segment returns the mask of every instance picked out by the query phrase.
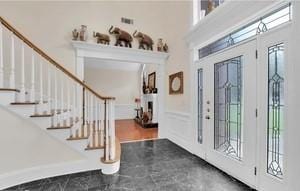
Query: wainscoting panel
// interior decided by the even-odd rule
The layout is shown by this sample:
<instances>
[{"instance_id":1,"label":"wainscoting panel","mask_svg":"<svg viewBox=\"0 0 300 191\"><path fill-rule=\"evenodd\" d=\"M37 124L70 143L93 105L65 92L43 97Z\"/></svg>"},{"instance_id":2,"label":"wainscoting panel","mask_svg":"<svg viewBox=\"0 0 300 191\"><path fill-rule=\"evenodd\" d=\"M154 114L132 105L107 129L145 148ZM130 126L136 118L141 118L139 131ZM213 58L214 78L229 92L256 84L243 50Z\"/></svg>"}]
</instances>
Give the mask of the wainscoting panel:
<instances>
[{"instance_id":1,"label":"wainscoting panel","mask_svg":"<svg viewBox=\"0 0 300 191\"><path fill-rule=\"evenodd\" d=\"M191 124L190 120L191 120L189 113L180 112L174 111L167 111L165 112L166 120L166 133L167 131L166 137L169 139L173 142L187 150L192 153L193 153L193 144L194 142L192 134Z\"/></svg>"},{"instance_id":2,"label":"wainscoting panel","mask_svg":"<svg viewBox=\"0 0 300 191\"><path fill-rule=\"evenodd\" d=\"M136 113L134 109L135 109L135 105L129 104L116 104L115 111L116 118L115 118L116 120L121 119L134 119L136 115Z\"/></svg>"}]
</instances>

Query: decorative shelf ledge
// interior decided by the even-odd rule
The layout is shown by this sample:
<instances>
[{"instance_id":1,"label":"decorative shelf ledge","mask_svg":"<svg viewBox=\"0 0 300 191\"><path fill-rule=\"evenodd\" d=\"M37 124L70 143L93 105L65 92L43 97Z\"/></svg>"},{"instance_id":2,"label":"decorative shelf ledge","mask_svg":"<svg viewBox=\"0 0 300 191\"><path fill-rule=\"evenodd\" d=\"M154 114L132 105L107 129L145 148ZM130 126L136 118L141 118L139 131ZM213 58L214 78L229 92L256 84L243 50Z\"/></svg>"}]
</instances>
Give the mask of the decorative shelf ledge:
<instances>
[{"instance_id":1,"label":"decorative shelf ledge","mask_svg":"<svg viewBox=\"0 0 300 191\"><path fill-rule=\"evenodd\" d=\"M137 63L154 64L152 63L160 64L164 64L170 55L168 53L153 51L131 48L122 47L110 45L106 45L87 42L77 41L72 41L72 44L76 51L77 57L96 58L97 58L105 60L112 60L116 61L118 60L124 62L124 61L133 63Z\"/></svg>"}]
</instances>

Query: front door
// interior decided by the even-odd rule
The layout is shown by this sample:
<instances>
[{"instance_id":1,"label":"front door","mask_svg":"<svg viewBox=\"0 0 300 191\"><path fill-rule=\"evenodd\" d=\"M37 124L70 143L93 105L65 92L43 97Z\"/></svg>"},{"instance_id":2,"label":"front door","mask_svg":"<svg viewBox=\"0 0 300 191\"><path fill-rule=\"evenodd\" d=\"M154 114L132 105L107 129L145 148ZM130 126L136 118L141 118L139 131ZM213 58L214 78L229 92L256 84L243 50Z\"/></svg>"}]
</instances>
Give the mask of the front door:
<instances>
[{"instance_id":1,"label":"front door","mask_svg":"<svg viewBox=\"0 0 300 191\"><path fill-rule=\"evenodd\" d=\"M206 160L226 172L250 185L255 186L256 132L256 66L257 62L255 53L256 49L256 40L254 39L214 55L209 56L201 60L198 65L198 141L202 154Z\"/></svg>"}]
</instances>

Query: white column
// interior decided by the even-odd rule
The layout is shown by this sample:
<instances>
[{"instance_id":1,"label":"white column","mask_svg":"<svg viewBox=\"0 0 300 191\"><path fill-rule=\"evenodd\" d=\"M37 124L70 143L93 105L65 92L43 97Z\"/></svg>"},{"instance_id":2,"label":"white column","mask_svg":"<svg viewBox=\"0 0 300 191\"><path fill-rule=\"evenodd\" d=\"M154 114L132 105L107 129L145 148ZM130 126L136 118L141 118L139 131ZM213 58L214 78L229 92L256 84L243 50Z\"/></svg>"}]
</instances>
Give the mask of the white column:
<instances>
[{"instance_id":1,"label":"white column","mask_svg":"<svg viewBox=\"0 0 300 191\"><path fill-rule=\"evenodd\" d=\"M114 100L109 100L109 134L110 140L109 138L110 142L110 159L113 160L115 159L116 152L115 143L115 111Z\"/></svg>"},{"instance_id":2,"label":"white column","mask_svg":"<svg viewBox=\"0 0 300 191\"><path fill-rule=\"evenodd\" d=\"M30 95L30 102L34 102L36 101L35 98L35 60L34 55L34 51L32 48L31 57L31 80Z\"/></svg>"},{"instance_id":3,"label":"white column","mask_svg":"<svg viewBox=\"0 0 300 191\"><path fill-rule=\"evenodd\" d=\"M51 91L51 79L52 81L51 76L51 71L52 73L51 67L52 67L49 63L48 66L48 73L47 78L48 76L47 83L47 98L48 104L47 102L48 108L48 113L51 113L52 106Z\"/></svg>"},{"instance_id":4,"label":"white column","mask_svg":"<svg viewBox=\"0 0 300 191\"><path fill-rule=\"evenodd\" d=\"M4 86L4 65L3 50L3 27L1 21L0 23L0 88L3 88Z\"/></svg>"},{"instance_id":5,"label":"white column","mask_svg":"<svg viewBox=\"0 0 300 191\"><path fill-rule=\"evenodd\" d=\"M10 85L8 86L12 89L15 89L15 47L14 42L15 44L14 35L15 34L11 33L11 44L10 59L10 64L11 64L9 81Z\"/></svg>"}]
</instances>

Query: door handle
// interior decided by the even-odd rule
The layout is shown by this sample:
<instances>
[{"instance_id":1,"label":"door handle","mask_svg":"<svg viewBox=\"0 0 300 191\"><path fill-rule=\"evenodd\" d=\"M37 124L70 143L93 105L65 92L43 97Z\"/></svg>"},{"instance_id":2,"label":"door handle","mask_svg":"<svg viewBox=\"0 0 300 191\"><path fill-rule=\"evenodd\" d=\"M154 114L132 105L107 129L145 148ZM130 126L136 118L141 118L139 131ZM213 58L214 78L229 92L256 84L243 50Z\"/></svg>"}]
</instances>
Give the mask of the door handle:
<instances>
[{"instance_id":1,"label":"door handle","mask_svg":"<svg viewBox=\"0 0 300 191\"><path fill-rule=\"evenodd\" d=\"M211 118L209 117L211 116L207 115L206 114L205 119L209 119L208 120Z\"/></svg>"}]
</instances>

